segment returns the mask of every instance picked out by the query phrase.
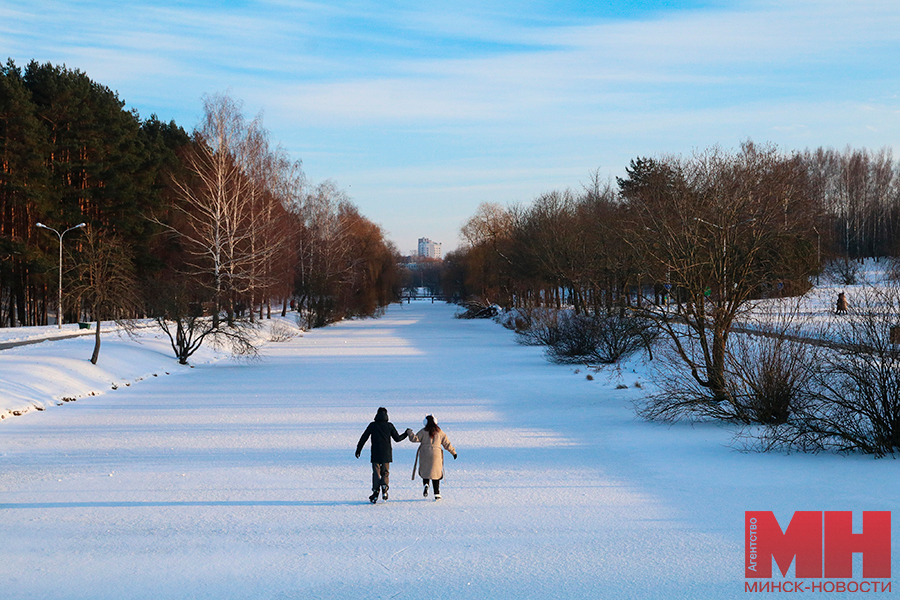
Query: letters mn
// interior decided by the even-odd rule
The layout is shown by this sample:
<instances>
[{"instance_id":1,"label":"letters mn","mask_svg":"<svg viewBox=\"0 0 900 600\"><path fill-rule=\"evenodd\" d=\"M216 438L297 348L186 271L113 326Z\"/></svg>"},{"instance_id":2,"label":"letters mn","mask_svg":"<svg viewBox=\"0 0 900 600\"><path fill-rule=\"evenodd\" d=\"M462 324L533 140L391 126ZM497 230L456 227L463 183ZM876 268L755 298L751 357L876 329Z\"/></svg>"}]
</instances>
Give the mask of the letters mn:
<instances>
[{"instance_id":1,"label":"letters mn","mask_svg":"<svg viewBox=\"0 0 900 600\"><path fill-rule=\"evenodd\" d=\"M794 560L796 578L851 578L853 552L863 553L863 578L891 578L891 511L863 511L863 532L854 534L852 528L852 511L796 511L787 528L783 532L772 511L746 511L745 516L745 578L771 578L773 557L783 577Z\"/></svg>"}]
</instances>

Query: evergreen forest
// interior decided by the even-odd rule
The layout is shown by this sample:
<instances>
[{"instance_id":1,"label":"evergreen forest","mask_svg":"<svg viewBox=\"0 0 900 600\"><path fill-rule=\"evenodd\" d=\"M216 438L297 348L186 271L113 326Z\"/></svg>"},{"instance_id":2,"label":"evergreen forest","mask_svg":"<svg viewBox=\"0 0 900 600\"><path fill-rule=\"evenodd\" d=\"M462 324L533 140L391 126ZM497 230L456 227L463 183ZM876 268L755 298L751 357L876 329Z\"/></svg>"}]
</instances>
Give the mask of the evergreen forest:
<instances>
[{"instance_id":1,"label":"evergreen forest","mask_svg":"<svg viewBox=\"0 0 900 600\"><path fill-rule=\"evenodd\" d=\"M77 70L33 61L22 69L10 59L0 73L0 327L55 323L62 246L63 322L153 317L163 321L208 316L231 326L295 308L306 327L322 326L345 317L374 315L399 294L396 251L378 226L365 218L333 180L313 185L305 178L300 161L291 160L258 119L246 119L240 102L222 94L204 98L204 120L192 131L154 116L144 120L113 91Z\"/></svg>"}]
</instances>

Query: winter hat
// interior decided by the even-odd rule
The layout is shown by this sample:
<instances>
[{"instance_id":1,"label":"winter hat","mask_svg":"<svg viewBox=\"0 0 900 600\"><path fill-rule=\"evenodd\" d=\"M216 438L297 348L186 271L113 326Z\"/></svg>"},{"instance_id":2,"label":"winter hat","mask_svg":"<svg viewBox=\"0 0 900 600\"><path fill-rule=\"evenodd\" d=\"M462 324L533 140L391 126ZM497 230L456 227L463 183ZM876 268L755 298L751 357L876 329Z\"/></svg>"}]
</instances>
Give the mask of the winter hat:
<instances>
[{"instance_id":1,"label":"winter hat","mask_svg":"<svg viewBox=\"0 0 900 600\"><path fill-rule=\"evenodd\" d=\"M386 407L379 407L376 414L375 419L377 421L383 420L386 421L388 420L388 413Z\"/></svg>"},{"instance_id":2,"label":"winter hat","mask_svg":"<svg viewBox=\"0 0 900 600\"><path fill-rule=\"evenodd\" d=\"M434 425L437 425L437 422L433 415L427 415L423 421L423 423L426 427L429 423L429 419Z\"/></svg>"}]
</instances>

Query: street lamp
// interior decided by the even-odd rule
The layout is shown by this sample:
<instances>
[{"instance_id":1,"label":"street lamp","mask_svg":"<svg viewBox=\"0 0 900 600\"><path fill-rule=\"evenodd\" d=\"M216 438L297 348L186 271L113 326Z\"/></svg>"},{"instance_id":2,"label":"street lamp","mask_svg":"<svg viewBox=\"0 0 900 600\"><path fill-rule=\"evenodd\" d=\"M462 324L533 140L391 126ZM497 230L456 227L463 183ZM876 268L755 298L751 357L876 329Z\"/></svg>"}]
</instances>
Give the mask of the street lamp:
<instances>
[{"instance_id":1,"label":"street lamp","mask_svg":"<svg viewBox=\"0 0 900 600\"><path fill-rule=\"evenodd\" d=\"M81 228L86 226L86 223L81 223L67 229L61 233L54 229L39 222L35 224L39 228L47 229L56 233L59 238L59 288L57 314L58 329L61 329L62 319L62 281L63 259L63 236L70 231L76 229Z\"/></svg>"}]
</instances>

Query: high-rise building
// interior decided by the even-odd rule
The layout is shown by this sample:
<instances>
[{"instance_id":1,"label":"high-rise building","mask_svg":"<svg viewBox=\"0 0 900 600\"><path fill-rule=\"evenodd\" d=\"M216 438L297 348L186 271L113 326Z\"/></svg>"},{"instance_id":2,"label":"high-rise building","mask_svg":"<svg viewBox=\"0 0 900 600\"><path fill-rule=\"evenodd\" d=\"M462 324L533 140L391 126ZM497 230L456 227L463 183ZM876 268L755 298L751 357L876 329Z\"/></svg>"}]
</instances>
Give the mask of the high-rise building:
<instances>
[{"instance_id":1,"label":"high-rise building","mask_svg":"<svg viewBox=\"0 0 900 600\"><path fill-rule=\"evenodd\" d=\"M420 238L418 241L418 256L421 257L435 259L441 259L441 243L435 242L427 238Z\"/></svg>"}]
</instances>

